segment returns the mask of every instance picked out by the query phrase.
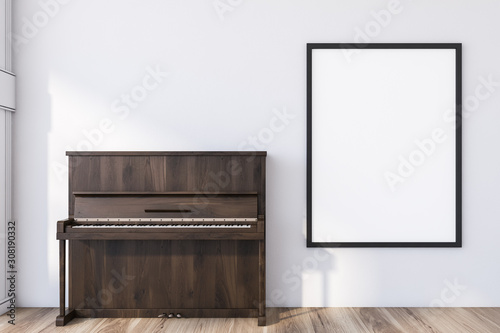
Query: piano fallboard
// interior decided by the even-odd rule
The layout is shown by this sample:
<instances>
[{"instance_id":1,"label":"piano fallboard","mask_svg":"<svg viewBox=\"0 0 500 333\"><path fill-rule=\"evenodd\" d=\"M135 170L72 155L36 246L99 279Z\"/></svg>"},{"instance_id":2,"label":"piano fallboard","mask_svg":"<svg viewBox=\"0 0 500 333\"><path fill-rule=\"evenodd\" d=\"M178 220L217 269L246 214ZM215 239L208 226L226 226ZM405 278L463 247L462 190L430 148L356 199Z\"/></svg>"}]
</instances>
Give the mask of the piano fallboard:
<instances>
[{"instance_id":1,"label":"piano fallboard","mask_svg":"<svg viewBox=\"0 0 500 333\"><path fill-rule=\"evenodd\" d=\"M168 193L154 192L150 193L130 192L126 193L118 192L75 192L75 209L74 218L81 218L246 218L257 217L257 194L253 192L233 193L220 193L184 192L180 193L172 192Z\"/></svg>"}]
</instances>

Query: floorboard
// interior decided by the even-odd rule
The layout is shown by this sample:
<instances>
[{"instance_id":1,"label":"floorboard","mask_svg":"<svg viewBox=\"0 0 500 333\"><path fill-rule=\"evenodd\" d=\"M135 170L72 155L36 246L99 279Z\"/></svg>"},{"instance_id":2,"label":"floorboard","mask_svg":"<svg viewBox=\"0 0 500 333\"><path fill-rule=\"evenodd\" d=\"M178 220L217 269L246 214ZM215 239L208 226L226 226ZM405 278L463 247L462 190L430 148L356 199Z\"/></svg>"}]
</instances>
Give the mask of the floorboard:
<instances>
[{"instance_id":1,"label":"floorboard","mask_svg":"<svg viewBox=\"0 0 500 333\"><path fill-rule=\"evenodd\" d=\"M341 333L459 333L465 332L492 333L500 333L500 308L268 308L267 316L268 326L258 328L256 318L186 318L176 319L154 318L113 318L93 319L81 318L75 319L63 327L55 327L55 319L59 310L55 308L18 308L16 312L16 326L8 323L9 317L5 315L0 316L0 332L22 332L33 333L37 332L78 333L151 333L176 332L217 333L221 332L314 333L330 332Z\"/></svg>"}]
</instances>

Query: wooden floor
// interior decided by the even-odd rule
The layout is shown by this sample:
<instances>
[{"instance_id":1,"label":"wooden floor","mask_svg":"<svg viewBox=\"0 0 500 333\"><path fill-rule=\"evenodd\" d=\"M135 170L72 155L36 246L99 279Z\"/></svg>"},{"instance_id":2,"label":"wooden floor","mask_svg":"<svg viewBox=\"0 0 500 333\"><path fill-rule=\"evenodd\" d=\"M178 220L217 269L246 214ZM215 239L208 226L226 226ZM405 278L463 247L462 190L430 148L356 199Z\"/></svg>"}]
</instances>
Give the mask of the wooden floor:
<instances>
[{"instance_id":1,"label":"wooden floor","mask_svg":"<svg viewBox=\"0 0 500 333\"><path fill-rule=\"evenodd\" d=\"M385 333L400 332L408 333L419 332L450 332L454 333L465 332L477 332L481 333L500 332L500 308L268 308L268 327L257 327L257 319L200 319L196 318L166 319L75 319L63 327L56 327L54 322L59 310L53 308L17 308L15 327L7 323L9 319L6 315L0 316L0 332L79 332L83 333L100 332L124 332L131 333L172 332L281 332L286 333L301 332L344 332L348 333L369 332L381 332Z\"/></svg>"}]
</instances>

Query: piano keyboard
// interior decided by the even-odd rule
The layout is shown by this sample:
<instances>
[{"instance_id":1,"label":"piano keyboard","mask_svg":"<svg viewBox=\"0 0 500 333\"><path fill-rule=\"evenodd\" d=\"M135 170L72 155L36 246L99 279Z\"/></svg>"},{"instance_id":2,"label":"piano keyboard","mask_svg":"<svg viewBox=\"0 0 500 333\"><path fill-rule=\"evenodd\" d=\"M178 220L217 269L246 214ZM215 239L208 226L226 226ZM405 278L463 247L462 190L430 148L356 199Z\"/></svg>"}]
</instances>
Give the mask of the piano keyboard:
<instances>
[{"instance_id":1,"label":"piano keyboard","mask_svg":"<svg viewBox=\"0 0 500 333\"><path fill-rule=\"evenodd\" d=\"M258 218L74 218L75 222L257 222Z\"/></svg>"},{"instance_id":2,"label":"piano keyboard","mask_svg":"<svg viewBox=\"0 0 500 333\"><path fill-rule=\"evenodd\" d=\"M233 223L229 224L225 224L222 222L256 222L258 218L75 218L75 222L94 222L107 223L105 224L81 224L72 226L72 228L251 228L251 224L237 224ZM126 224L126 222L160 222L157 224ZM185 224L181 222L195 222L198 224ZM175 224L169 224L164 222L175 222ZM111 224L114 222L120 222L120 224ZM214 224L215 221L218 224Z\"/></svg>"},{"instance_id":3,"label":"piano keyboard","mask_svg":"<svg viewBox=\"0 0 500 333\"><path fill-rule=\"evenodd\" d=\"M251 228L251 225L245 224L159 224L147 225L149 224L138 225L114 224L116 225L111 224L107 225L103 224L96 225L90 224L86 224L82 225L75 225L71 228Z\"/></svg>"}]
</instances>

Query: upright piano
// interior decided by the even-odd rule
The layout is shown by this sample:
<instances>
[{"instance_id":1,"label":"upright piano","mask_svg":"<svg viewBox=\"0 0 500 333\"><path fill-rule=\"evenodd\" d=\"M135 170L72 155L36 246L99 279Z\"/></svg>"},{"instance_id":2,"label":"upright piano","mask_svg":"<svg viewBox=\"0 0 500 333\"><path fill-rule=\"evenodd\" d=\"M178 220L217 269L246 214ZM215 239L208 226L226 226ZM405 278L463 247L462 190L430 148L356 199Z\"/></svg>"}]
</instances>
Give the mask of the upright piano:
<instances>
[{"instance_id":1,"label":"upright piano","mask_svg":"<svg viewBox=\"0 0 500 333\"><path fill-rule=\"evenodd\" d=\"M163 317L167 318L190 317L245 317L258 318L258 325L266 325L265 290L265 164L266 152L67 152L69 159L69 207L68 218L57 222L57 237L59 241L60 273L60 313L56 320L56 326L63 326L75 317ZM66 308L66 282L68 286L68 308Z\"/></svg>"}]
</instances>

